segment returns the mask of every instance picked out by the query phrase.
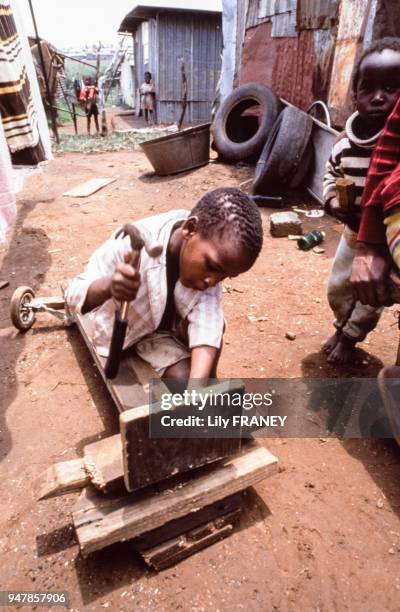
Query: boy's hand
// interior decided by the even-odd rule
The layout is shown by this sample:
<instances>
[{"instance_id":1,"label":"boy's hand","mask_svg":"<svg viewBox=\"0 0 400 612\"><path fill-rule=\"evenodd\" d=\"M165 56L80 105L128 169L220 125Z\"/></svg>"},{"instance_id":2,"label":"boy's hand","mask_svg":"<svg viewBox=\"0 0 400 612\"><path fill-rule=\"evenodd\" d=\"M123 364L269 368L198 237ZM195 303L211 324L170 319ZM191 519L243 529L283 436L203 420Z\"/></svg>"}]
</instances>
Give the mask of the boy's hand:
<instances>
[{"instance_id":1,"label":"boy's hand","mask_svg":"<svg viewBox=\"0 0 400 612\"><path fill-rule=\"evenodd\" d=\"M360 242L356 244L356 254L353 261L352 270L350 281L353 291L354 298L363 304L375 307L385 305L389 305L392 303L388 294L388 280L391 264L378 248L373 245L369 245Z\"/></svg>"},{"instance_id":2,"label":"boy's hand","mask_svg":"<svg viewBox=\"0 0 400 612\"><path fill-rule=\"evenodd\" d=\"M116 270L111 278L110 288L111 296L120 301L133 301L136 297L140 284L140 273L129 263L130 259L130 253L125 253L124 258L124 262L118 263Z\"/></svg>"},{"instance_id":3,"label":"boy's hand","mask_svg":"<svg viewBox=\"0 0 400 612\"><path fill-rule=\"evenodd\" d=\"M331 215L336 218L343 223L347 223L348 219L349 219L349 215L348 211L346 211L341 207L337 198L333 197L326 203L325 207L327 212Z\"/></svg>"}]
</instances>

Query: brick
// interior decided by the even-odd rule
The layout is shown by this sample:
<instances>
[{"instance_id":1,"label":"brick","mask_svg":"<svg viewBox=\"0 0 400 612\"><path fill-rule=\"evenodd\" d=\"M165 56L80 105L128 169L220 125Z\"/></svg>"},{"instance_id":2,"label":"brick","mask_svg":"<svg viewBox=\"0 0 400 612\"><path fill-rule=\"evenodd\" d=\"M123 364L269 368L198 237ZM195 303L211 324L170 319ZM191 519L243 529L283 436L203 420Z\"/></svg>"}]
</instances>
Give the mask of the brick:
<instances>
[{"instance_id":1,"label":"brick","mask_svg":"<svg viewBox=\"0 0 400 612\"><path fill-rule=\"evenodd\" d=\"M277 237L286 237L289 235L302 235L302 225L299 217L297 213L291 212L279 212L271 215L270 218L270 231L272 236Z\"/></svg>"}]
</instances>

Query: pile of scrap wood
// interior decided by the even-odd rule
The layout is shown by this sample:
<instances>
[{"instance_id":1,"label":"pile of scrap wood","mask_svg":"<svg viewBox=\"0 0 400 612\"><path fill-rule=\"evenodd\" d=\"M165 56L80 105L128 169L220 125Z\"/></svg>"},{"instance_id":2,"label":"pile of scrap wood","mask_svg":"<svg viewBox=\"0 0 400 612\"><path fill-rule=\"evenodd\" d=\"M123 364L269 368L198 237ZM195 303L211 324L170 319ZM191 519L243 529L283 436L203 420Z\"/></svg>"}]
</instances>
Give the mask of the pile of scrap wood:
<instances>
[{"instance_id":1,"label":"pile of scrap wood","mask_svg":"<svg viewBox=\"0 0 400 612\"><path fill-rule=\"evenodd\" d=\"M123 359L117 378L105 381L120 412L120 433L87 445L82 458L63 462L52 466L37 480L36 489L38 500L73 491L82 491L72 511L72 517L81 552L84 556L117 542L128 541L141 553L146 562L158 571L229 535L241 512L244 490L278 471L277 459L265 448L254 440L243 442L240 438L174 439L149 438L150 405L141 403L148 394L148 382L156 376L153 370L137 357L127 354ZM86 321L79 316L76 322L99 367L100 372L104 373L104 359L95 353L90 343ZM221 383L221 392L236 393L243 386L233 383ZM139 404L135 407L135 397Z\"/></svg>"}]
</instances>

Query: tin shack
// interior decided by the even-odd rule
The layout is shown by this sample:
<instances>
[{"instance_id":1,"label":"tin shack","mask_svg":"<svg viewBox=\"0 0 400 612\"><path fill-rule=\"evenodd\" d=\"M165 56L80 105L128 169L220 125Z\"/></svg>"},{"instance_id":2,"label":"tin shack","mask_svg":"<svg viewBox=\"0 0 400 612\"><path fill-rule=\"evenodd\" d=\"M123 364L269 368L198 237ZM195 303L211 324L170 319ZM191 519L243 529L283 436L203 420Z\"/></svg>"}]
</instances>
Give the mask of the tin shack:
<instances>
[{"instance_id":1,"label":"tin shack","mask_svg":"<svg viewBox=\"0 0 400 612\"><path fill-rule=\"evenodd\" d=\"M151 72L155 86L156 96L156 123L172 123L178 121L182 108L182 96L183 92L182 69L183 63L187 80L187 105L185 121L191 124L210 120L212 103L215 97L221 69L222 39L222 16L220 10L208 10L185 8L158 7L147 5L135 5L122 21L118 32L132 35L133 55L129 58L131 69L123 72L126 76L122 86L123 90L129 88L125 79L130 79L134 102L134 107L139 109L139 88L144 78L144 71Z\"/></svg>"}]
</instances>

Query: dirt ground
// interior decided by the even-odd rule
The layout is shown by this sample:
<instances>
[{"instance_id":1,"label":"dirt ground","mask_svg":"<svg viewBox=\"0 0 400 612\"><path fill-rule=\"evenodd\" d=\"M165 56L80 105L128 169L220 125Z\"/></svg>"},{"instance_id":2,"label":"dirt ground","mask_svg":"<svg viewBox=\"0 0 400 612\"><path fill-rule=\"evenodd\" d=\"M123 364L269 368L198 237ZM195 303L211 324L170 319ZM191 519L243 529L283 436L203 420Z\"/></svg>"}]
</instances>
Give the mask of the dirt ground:
<instances>
[{"instance_id":1,"label":"dirt ground","mask_svg":"<svg viewBox=\"0 0 400 612\"><path fill-rule=\"evenodd\" d=\"M9 298L18 285L31 285L39 295L59 294L59 282L81 271L90 254L120 222L181 207L189 208L208 190L222 185L236 186L249 177L252 170L243 165L229 166L213 162L200 170L170 178L156 178L142 152L126 151L100 154L62 154L28 182L18 199L18 222L1 253L0 279L9 279L10 285L0 291L1 459L0 541L2 565L1 589L11 590L69 590L72 610L202 610L353 611L397 610L399 601L400 511L399 452L391 441L319 439L264 440L265 445L279 458L281 472L260 484L249 494L239 528L227 539L158 574L148 569L126 544L115 545L83 560L75 540L70 515L76 494L36 503L33 492L33 479L53 463L81 456L83 445L117 431L117 413L76 329L64 327L47 315L40 315L33 329L23 336L11 327L8 315ZM393 308L386 311L376 332L362 346L362 365L342 372L328 366L320 350L321 341L331 332L331 315L325 297L327 276L340 233L331 219L307 220L306 229L326 229L325 253L300 252L290 240L270 238L268 227L269 210L262 210L266 238L261 256L250 273L228 282L224 300L227 323L226 341L220 365L221 377L291 377L374 376L383 363L394 363L398 337ZM62 192L92 177L118 177L116 182L85 200L62 197ZM284 338L287 330L297 334L294 342Z\"/></svg>"}]
</instances>

